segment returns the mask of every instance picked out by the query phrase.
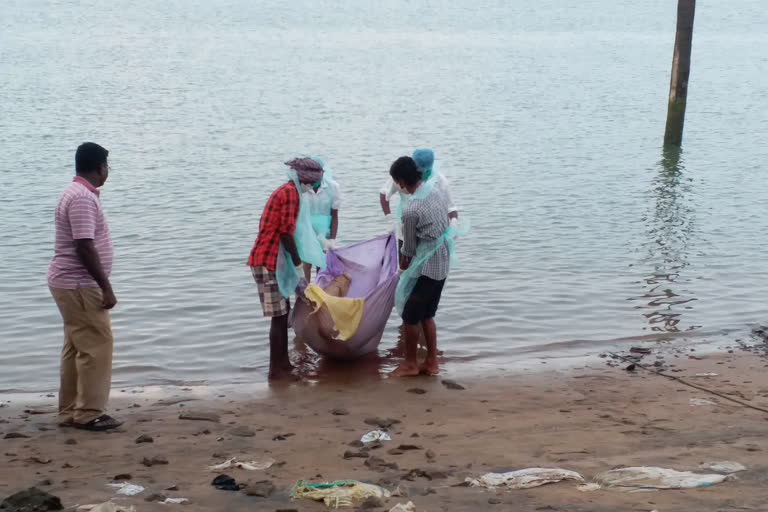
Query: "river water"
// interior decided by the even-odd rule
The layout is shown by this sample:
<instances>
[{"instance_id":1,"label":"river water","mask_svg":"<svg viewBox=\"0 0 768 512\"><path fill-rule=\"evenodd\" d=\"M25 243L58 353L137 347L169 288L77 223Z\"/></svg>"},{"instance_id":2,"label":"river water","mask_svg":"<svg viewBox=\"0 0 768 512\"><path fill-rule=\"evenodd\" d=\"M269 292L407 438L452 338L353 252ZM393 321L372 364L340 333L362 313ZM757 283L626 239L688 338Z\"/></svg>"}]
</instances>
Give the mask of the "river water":
<instances>
[{"instance_id":1,"label":"river water","mask_svg":"<svg viewBox=\"0 0 768 512\"><path fill-rule=\"evenodd\" d=\"M246 261L266 197L283 180L285 160L301 154L317 154L333 167L344 194L339 230L343 243L364 240L383 232L378 193L391 161L417 147L434 148L462 214L472 219L473 231L458 243L459 266L452 271L437 319L446 373L474 373L509 367L521 359L590 354L627 343L721 342L745 336L768 317L766 251L768 183L763 174L768 156L768 11L760 0L698 4L683 151L661 150L677 4L676 0L559 2L387 1L365 6L351 0L330 3L223 0L132 2L4 0L0 12L0 230L0 390L56 389L62 322L46 287L45 272L52 253L53 213L58 196L72 177L74 148L87 139L109 148L112 172L101 196L116 246L113 282L120 303L114 311L115 385L256 382L265 380L268 329ZM392 367L398 322L393 312L373 372ZM308 376L322 373L325 362L294 352Z\"/></svg>"}]
</instances>

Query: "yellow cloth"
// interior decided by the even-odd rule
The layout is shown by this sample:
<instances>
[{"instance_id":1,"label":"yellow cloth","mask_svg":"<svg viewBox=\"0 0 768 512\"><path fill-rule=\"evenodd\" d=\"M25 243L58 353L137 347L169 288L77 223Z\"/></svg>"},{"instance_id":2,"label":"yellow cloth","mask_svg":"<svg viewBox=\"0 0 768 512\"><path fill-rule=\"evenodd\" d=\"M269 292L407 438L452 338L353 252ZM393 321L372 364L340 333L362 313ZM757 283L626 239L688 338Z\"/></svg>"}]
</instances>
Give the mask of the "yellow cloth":
<instances>
[{"instance_id":1,"label":"yellow cloth","mask_svg":"<svg viewBox=\"0 0 768 512\"><path fill-rule=\"evenodd\" d=\"M365 298L353 298L337 297L329 295L316 284L310 284L305 291L305 296L315 304L315 308L313 312L314 314L325 304L333 321L335 330L339 333L338 339L346 341L355 333L358 327L362 316L364 303Z\"/></svg>"}]
</instances>

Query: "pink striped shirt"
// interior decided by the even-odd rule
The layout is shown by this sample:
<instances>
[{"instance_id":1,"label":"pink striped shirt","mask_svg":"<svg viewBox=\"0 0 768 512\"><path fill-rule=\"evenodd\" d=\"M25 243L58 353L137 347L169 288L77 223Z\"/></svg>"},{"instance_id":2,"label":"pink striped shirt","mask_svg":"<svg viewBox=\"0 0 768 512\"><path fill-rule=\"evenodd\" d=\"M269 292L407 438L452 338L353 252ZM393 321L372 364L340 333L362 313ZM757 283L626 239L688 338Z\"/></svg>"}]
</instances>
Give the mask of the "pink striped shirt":
<instances>
[{"instance_id":1,"label":"pink striped shirt","mask_svg":"<svg viewBox=\"0 0 768 512\"><path fill-rule=\"evenodd\" d=\"M110 276L113 258L113 249L111 237L101 205L98 190L82 177L76 176L62 193L55 211L55 253L47 272L48 283L52 288L73 289L91 287L98 287L97 282L82 263L75 250L74 240L92 239L100 258L105 275Z\"/></svg>"}]
</instances>

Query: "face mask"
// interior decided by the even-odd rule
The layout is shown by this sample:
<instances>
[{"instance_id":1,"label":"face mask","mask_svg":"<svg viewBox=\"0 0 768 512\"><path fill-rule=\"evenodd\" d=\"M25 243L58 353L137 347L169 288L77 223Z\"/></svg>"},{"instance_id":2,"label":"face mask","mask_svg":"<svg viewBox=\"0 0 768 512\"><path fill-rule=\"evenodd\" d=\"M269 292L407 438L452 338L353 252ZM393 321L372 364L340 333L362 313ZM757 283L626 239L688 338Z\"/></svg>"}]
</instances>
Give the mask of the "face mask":
<instances>
[{"instance_id":1,"label":"face mask","mask_svg":"<svg viewBox=\"0 0 768 512\"><path fill-rule=\"evenodd\" d=\"M300 184L302 194L303 193L309 192L313 190L313 186L312 184L304 183L303 183Z\"/></svg>"}]
</instances>

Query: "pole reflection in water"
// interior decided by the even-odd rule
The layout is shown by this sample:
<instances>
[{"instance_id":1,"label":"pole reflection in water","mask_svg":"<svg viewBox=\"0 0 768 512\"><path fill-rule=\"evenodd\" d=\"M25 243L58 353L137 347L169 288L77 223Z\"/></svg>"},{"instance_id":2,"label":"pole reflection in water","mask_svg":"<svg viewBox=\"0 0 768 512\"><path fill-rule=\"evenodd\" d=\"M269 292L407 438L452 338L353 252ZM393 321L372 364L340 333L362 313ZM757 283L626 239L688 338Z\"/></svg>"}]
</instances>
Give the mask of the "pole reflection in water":
<instances>
[{"instance_id":1,"label":"pole reflection in water","mask_svg":"<svg viewBox=\"0 0 768 512\"><path fill-rule=\"evenodd\" d=\"M695 210L691 185L692 179L686 176L681 147L664 146L661 160L657 163L658 173L653 181L651 192L655 203L644 218L647 226L647 254L643 261L644 267L651 267L642 279L644 294L630 299L643 303L636 306L647 320L651 330L655 332L676 332L692 330L700 327L695 325L686 326L682 320L684 311L693 309L692 303L697 300L692 291L686 285L692 281L684 275L689 263L689 252L695 230Z\"/></svg>"}]
</instances>

